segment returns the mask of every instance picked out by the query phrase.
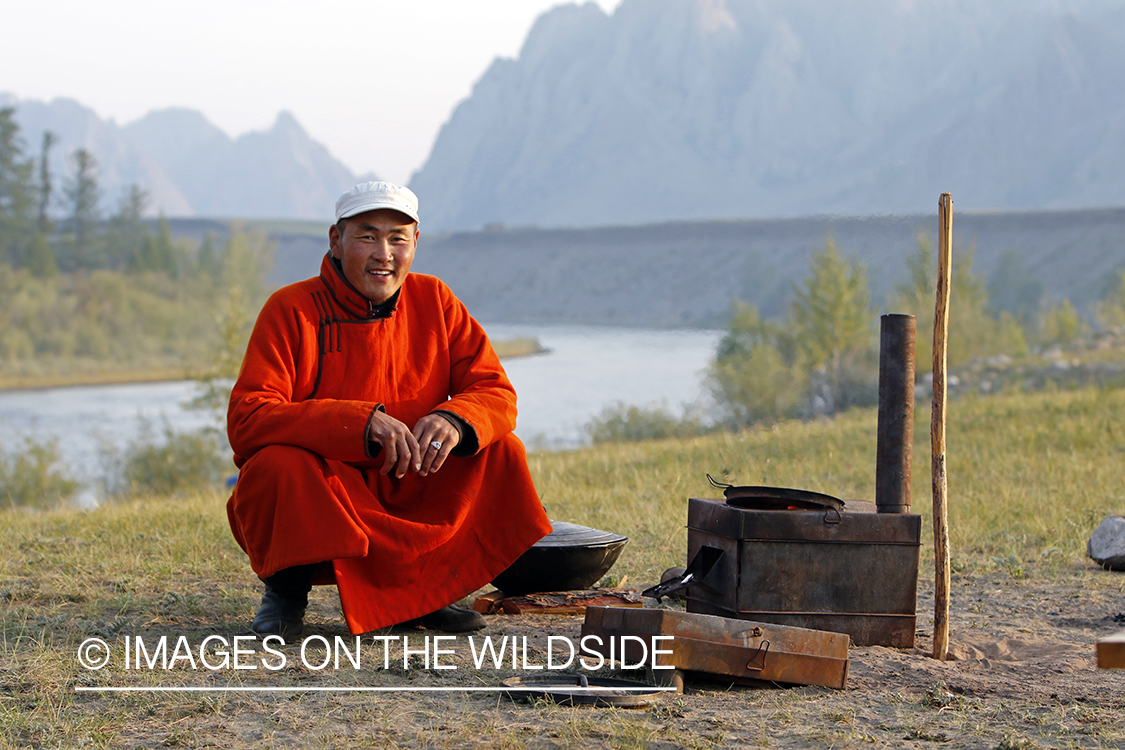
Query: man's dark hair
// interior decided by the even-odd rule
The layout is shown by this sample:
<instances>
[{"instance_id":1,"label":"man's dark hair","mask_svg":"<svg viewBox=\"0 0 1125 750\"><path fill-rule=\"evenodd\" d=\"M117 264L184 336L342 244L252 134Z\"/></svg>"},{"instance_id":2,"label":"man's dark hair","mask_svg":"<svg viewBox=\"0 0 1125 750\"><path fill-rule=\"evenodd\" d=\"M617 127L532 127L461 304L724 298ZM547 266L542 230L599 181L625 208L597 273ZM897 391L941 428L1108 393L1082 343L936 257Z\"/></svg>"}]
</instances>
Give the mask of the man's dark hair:
<instances>
[{"instance_id":1,"label":"man's dark hair","mask_svg":"<svg viewBox=\"0 0 1125 750\"><path fill-rule=\"evenodd\" d=\"M349 217L345 217L338 220L336 224L337 231L338 231L342 237L345 231L345 227ZM418 229L418 221L412 221L412 222L415 227L415 231L417 235Z\"/></svg>"}]
</instances>

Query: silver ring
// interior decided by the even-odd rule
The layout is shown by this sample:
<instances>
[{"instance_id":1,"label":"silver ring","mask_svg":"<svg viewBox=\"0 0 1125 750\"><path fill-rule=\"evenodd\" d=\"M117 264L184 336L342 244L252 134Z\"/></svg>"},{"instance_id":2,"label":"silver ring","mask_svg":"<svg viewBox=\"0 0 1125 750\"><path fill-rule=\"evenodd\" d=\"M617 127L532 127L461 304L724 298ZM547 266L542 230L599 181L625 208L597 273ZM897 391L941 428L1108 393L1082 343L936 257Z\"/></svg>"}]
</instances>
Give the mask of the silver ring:
<instances>
[{"instance_id":1,"label":"silver ring","mask_svg":"<svg viewBox=\"0 0 1125 750\"><path fill-rule=\"evenodd\" d=\"M431 447L436 450L440 450L443 444L439 441L435 440L430 443L430 447Z\"/></svg>"}]
</instances>

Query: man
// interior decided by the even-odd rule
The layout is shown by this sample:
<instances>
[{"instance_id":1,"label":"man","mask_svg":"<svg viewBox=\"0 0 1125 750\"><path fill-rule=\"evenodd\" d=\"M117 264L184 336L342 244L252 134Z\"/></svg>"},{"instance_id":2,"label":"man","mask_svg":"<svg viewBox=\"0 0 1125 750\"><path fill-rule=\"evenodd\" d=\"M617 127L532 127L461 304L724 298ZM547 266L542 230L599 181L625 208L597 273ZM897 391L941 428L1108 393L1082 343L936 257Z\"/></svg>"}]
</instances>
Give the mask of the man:
<instances>
[{"instance_id":1,"label":"man","mask_svg":"<svg viewBox=\"0 0 1125 750\"><path fill-rule=\"evenodd\" d=\"M477 629L485 624L480 614L448 605L487 583L551 529L533 486L522 444L513 434L516 396L482 328L439 279L409 272L418 240L418 201L408 188L376 182L360 184L340 197L319 277L283 288L270 297L258 317L230 403L227 430L241 476L227 506L232 532L267 588L251 627L258 634L300 635L310 584L336 582L348 628L356 634L404 622L455 632Z\"/></svg>"}]
</instances>

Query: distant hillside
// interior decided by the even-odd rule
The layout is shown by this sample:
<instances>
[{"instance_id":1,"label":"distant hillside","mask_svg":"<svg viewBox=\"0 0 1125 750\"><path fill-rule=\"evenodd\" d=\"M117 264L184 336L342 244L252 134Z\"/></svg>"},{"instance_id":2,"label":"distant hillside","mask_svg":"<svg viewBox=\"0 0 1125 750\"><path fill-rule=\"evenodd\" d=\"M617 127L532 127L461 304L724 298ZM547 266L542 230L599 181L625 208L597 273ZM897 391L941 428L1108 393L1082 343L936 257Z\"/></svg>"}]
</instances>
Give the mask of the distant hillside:
<instances>
[{"instance_id":1,"label":"distant hillside","mask_svg":"<svg viewBox=\"0 0 1125 750\"><path fill-rule=\"evenodd\" d=\"M885 312L919 312L885 309L884 300L908 276L906 259L916 253L920 232L936 242L936 210L932 216L812 217L785 219L673 223L566 230L502 230L440 235L423 233L413 270L443 277L478 319L490 322L529 323L574 323L653 327L724 327L734 298L753 302L768 316L782 316L790 302L793 285L808 275L808 259L831 236L844 255L861 260L868 272L873 303ZM964 263L971 248L976 273L990 282L995 300L1010 309L1037 301L1027 295L1057 300L1067 298L1083 309L1100 297L1115 273L1125 269L1125 208L1031 212L957 213L954 222L954 263Z\"/></svg>"},{"instance_id":2,"label":"distant hillside","mask_svg":"<svg viewBox=\"0 0 1125 750\"><path fill-rule=\"evenodd\" d=\"M734 221L688 222L566 230L498 230L458 233L423 232L412 270L439 276L448 283L478 319L492 323L594 324L660 328L723 328L735 298L755 303L767 316L782 316L790 303L793 286L808 275L808 259L831 236L844 256L861 261L867 269L873 304L884 312L919 312L885 309L886 296L908 277L906 260L917 252L919 234L936 243L936 199L934 214L928 216L812 217ZM989 283L993 300L1002 310L1067 298L1086 311L1125 268L1125 208L1026 212L959 213L954 209L954 264L964 263L971 249L975 272ZM327 247L328 221L312 222L251 222L249 226L267 230L277 247L270 282L280 285L315 276ZM208 231L222 238L229 223L200 219L172 220L174 235L201 240Z\"/></svg>"},{"instance_id":3,"label":"distant hillside","mask_svg":"<svg viewBox=\"0 0 1125 750\"><path fill-rule=\"evenodd\" d=\"M952 191L962 205L998 209L1125 205L1125 4L1117 0L853 0L841 4L816 0L625 0L610 17L592 3L555 8L537 20L517 60L496 60L444 126L426 163L410 184L423 198L427 227L463 230L491 225L555 227L645 223L684 219L925 212L943 191Z\"/></svg>"},{"instance_id":4,"label":"distant hillside","mask_svg":"<svg viewBox=\"0 0 1125 750\"><path fill-rule=\"evenodd\" d=\"M232 140L197 111L177 108L152 112L124 126L100 119L94 111L70 99L57 99L49 103L19 99L0 93L0 106L14 106L28 156L39 156L43 130L49 130L61 139L53 148L51 163L56 186L61 186L71 170L67 157L82 146L97 158L103 210L112 213L125 190L135 182L149 192L151 214L162 212L170 216L222 216L250 218L314 219L329 216L337 196L356 183L357 178L322 145L312 140L290 113L281 111L270 130L250 132Z\"/></svg>"}]
</instances>

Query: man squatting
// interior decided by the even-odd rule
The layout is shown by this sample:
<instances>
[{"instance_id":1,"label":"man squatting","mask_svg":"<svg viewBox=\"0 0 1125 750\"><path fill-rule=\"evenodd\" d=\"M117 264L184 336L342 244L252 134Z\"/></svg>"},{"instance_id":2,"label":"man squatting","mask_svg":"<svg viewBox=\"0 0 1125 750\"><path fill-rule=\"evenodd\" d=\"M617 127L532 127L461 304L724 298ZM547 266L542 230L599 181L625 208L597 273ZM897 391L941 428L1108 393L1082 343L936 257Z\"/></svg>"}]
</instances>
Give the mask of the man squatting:
<instances>
[{"instance_id":1,"label":"man squatting","mask_svg":"<svg viewBox=\"0 0 1125 750\"><path fill-rule=\"evenodd\" d=\"M251 627L258 635L278 634L287 640L300 636L311 584L336 584L347 625L354 635L401 623L455 632L484 627L481 614L449 605L488 582L551 529L532 482L523 445L515 435L516 395L484 331L444 283L432 276L409 273L418 241L418 199L410 189L380 182L360 184L340 196L319 276L282 288L269 298L257 319L229 405L228 434L241 475L226 508L232 532L266 589Z\"/></svg>"}]
</instances>

